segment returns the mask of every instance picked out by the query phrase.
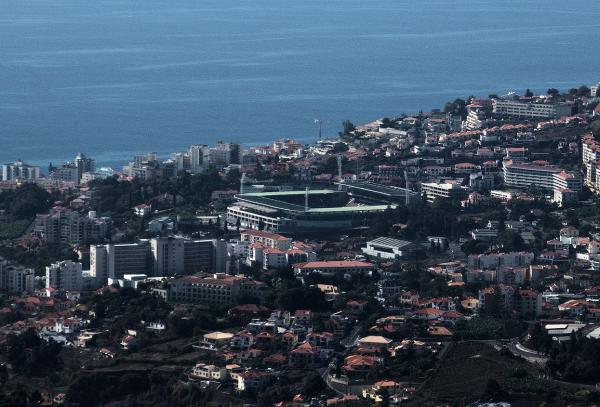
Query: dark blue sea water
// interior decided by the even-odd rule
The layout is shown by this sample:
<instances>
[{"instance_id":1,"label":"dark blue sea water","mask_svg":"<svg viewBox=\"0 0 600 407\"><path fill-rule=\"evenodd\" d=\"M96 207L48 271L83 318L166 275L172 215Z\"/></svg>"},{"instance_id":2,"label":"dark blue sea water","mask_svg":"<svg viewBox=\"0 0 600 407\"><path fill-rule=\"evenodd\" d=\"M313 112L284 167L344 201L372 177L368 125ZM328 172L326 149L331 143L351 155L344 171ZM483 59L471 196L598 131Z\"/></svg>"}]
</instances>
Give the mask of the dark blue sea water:
<instances>
[{"instance_id":1,"label":"dark blue sea water","mask_svg":"<svg viewBox=\"0 0 600 407\"><path fill-rule=\"evenodd\" d=\"M161 154L181 150L193 143L211 143L224 138L254 144L288 136L308 141L316 136L315 117L326 119L325 134L335 134L344 119L360 122L383 116L439 107L448 99L530 88L543 92L550 86L563 89L600 81L600 3L596 0L411 0L49 0L0 0L0 162L21 158L41 164L63 161L82 151L95 157L99 163L120 163L136 152L155 151Z\"/></svg>"}]
</instances>

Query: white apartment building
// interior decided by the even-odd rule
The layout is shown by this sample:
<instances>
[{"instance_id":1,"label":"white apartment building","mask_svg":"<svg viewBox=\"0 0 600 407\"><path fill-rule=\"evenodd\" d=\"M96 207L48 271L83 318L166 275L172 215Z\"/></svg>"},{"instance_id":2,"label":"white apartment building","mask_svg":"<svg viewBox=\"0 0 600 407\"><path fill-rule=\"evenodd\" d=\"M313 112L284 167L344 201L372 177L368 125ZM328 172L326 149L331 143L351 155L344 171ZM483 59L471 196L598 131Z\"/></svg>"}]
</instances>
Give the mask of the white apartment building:
<instances>
[{"instance_id":1,"label":"white apartment building","mask_svg":"<svg viewBox=\"0 0 600 407\"><path fill-rule=\"evenodd\" d=\"M36 216L34 231L41 238L51 245L69 245L84 244L94 242L101 242L111 237L112 233L113 223L111 217L103 217L97 218L95 212L91 212L86 216L70 209L62 208L58 209L54 209L48 214L40 214Z\"/></svg>"},{"instance_id":2,"label":"white apartment building","mask_svg":"<svg viewBox=\"0 0 600 407\"><path fill-rule=\"evenodd\" d=\"M40 174L39 171L39 167L27 164L20 160L13 163L2 164L2 181L17 182L17 181L26 182L30 182L34 181L39 178Z\"/></svg>"},{"instance_id":3,"label":"white apartment building","mask_svg":"<svg viewBox=\"0 0 600 407\"><path fill-rule=\"evenodd\" d=\"M274 248L282 250L286 250L291 248L292 243L292 239L278 234L264 231L254 230L247 230L243 232L242 231L240 240L244 242L253 243L259 243L265 246L270 248Z\"/></svg>"},{"instance_id":4,"label":"white apartment building","mask_svg":"<svg viewBox=\"0 0 600 407\"><path fill-rule=\"evenodd\" d=\"M517 100L495 99L492 101L493 105L493 113L497 115L530 118L540 118L544 119L553 118L559 118L572 115L572 105L564 103L547 103L525 102Z\"/></svg>"},{"instance_id":5,"label":"white apartment building","mask_svg":"<svg viewBox=\"0 0 600 407\"><path fill-rule=\"evenodd\" d=\"M147 274L148 270L149 250L149 245L144 242L139 243L125 244L92 245L90 248L90 272L91 276L95 277L97 282L101 284L106 284L108 278L115 280L122 278L126 274Z\"/></svg>"},{"instance_id":6,"label":"white apartment building","mask_svg":"<svg viewBox=\"0 0 600 407\"><path fill-rule=\"evenodd\" d=\"M198 276L181 276L169 282L168 297L170 301L186 303L199 303L220 306L231 306L242 296L256 297L260 300L264 300L269 290L266 284L240 276L234 276L216 273L212 275L204 277Z\"/></svg>"},{"instance_id":7,"label":"white apartment building","mask_svg":"<svg viewBox=\"0 0 600 407\"><path fill-rule=\"evenodd\" d=\"M228 377L228 373L226 367L218 367L214 365L210 364L198 363L192 369L189 374L190 377L194 379L205 380L220 381L225 381Z\"/></svg>"},{"instance_id":8,"label":"white apartment building","mask_svg":"<svg viewBox=\"0 0 600 407\"><path fill-rule=\"evenodd\" d=\"M263 256L262 263L264 269L269 269L273 268L276 269L280 269L285 268L288 264L286 254L286 252L276 248L265 248L263 251Z\"/></svg>"},{"instance_id":9,"label":"white apartment building","mask_svg":"<svg viewBox=\"0 0 600 407\"><path fill-rule=\"evenodd\" d=\"M436 198L460 200L466 195L468 190L464 187L457 183L440 183L433 182L429 183L421 183L421 192L426 195L426 200L430 203L434 202Z\"/></svg>"},{"instance_id":10,"label":"white apartment building","mask_svg":"<svg viewBox=\"0 0 600 407\"><path fill-rule=\"evenodd\" d=\"M517 163L508 161L504 163L504 181L505 185L510 186L524 188L534 185L543 189L550 190L570 189L576 192L580 192L582 188L582 181L579 173L565 171L561 168L557 166L551 165L544 161L537 161L526 163Z\"/></svg>"},{"instance_id":11,"label":"white apartment building","mask_svg":"<svg viewBox=\"0 0 600 407\"><path fill-rule=\"evenodd\" d=\"M582 163L586 169L586 176L585 183L588 188L597 193L600 191L600 144L594 138L593 134L589 133L582 137Z\"/></svg>"},{"instance_id":12,"label":"white apartment building","mask_svg":"<svg viewBox=\"0 0 600 407\"><path fill-rule=\"evenodd\" d=\"M58 262L46 267L46 288L53 288L58 290L71 291L79 291L83 288L82 265L81 263L68 260L64 261Z\"/></svg>"},{"instance_id":13,"label":"white apartment building","mask_svg":"<svg viewBox=\"0 0 600 407\"><path fill-rule=\"evenodd\" d=\"M526 267L533 263L535 257L533 253L529 252L510 252L508 253L495 253L489 254L469 255L467 259L468 266L470 267L482 269L496 269L499 267Z\"/></svg>"},{"instance_id":14,"label":"white apartment building","mask_svg":"<svg viewBox=\"0 0 600 407\"><path fill-rule=\"evenodd\" d=\"M478 108L470 108L467 117L465 121L462 125L462 129L467 130L473 130L480 129L484 124L486 120L486 116L485 112Z\"/></svg>"},{"instance_id":15,"label":"white apartment building","mask_svg":"<svg viewBox=\"0 0 600 407\"><path fill-rule=\"evenodd\" d=\"M171 276L184 273L184 237L159 237L151 239L150 243L153 260L153 276Z\"/></svg>"},{"instance_id":16,"label":"white apartment building","mask_svg":"<svg viewBox=\"0 0 600 407\"><path fill-rule=\"evenodd\" d=\"M5 260L0 259L0 291L5 291L11 293L32 293L35 289L35 274L33 270L21 267L14 266Z\"/></svg>"}]
</instances>

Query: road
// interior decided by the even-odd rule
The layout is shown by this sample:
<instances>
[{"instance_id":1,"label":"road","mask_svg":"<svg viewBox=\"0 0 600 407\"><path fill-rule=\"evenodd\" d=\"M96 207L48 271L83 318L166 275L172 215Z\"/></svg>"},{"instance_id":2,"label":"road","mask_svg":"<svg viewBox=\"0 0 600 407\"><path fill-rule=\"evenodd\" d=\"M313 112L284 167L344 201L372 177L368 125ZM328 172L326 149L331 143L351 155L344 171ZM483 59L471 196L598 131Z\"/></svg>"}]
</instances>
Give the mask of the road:
<instances>
[{"instance_id":1,"label":"road","mask_svg":"<svg viewBox=\"0 0 600 407\"><path fill-rule=\"evenodd\" d=\"M349 335L344 338L340 341L340 344L347 348L352 347L355 343L357 341L362 324L357 324L357 326L353 328Z\"/></svg>"}]
</instances>

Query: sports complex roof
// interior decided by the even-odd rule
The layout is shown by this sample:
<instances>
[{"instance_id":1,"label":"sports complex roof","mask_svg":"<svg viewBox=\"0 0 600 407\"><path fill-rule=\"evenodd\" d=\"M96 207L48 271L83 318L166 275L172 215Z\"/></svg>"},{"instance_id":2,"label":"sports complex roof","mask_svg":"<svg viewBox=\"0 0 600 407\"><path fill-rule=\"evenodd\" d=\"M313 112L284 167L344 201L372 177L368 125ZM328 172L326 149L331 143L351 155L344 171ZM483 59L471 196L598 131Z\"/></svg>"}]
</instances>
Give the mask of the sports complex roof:
<instances>
[{"instance_id":1,"label":"sports complex roof","mask_svg":"<svg viewBox=\"0 0 600 407\"><path fill-rule=\"evenodd\" d=\"M283 201L277 198L288 196L302 196L306 194L306 191L296 190L294 191L288 191L268 192L239 194L235 196L237 200L247 204L258 205L283 211L302 213L318 214L337 213L377 212L383 211L389 207L393 209L397 205L366 205L348 206L311 208L310 205L307 212L304 206ZM330 195L344 193L343 191L338 191L327 189L320 190L308 190L309 196L326 195Z\"/></svg>"},{"instance_id":2,"label":"sports complex roof","mask_svg":"<svg viewBox=\"0 0 600 407\"><path fill-rule=\"evenodd\" d=\"M337 184L352 189L356 189L386 196L391 197L405 197L407 193L410 195L418 195L418 193L407 189L398 187L379 184L363 181L356 181L354 182L346 183L342 182Z\"/></svg>"}]
</instances>

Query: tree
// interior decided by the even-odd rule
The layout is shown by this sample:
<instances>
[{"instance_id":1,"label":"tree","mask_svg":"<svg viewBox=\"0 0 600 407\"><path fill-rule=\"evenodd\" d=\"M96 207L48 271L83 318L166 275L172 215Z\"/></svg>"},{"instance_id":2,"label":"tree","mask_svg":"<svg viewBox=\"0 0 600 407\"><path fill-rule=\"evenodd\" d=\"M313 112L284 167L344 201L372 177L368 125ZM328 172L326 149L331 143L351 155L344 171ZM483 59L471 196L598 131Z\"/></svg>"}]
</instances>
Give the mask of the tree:
<instances>
[{"instance_id":1,"label":"tree","mask_svg":"<svg viewBox=\"0 0 600 407\"><path fill-rule=\"evenodd\" d=\"M555 97L560 94L559 90L558 90L555 88L549 88L547 91L547 95L554 97Z\"/></svg>"},{"instance_id":2,"label":"tree","mask_svg":"<svg viewBox=\"0 0 600 407\"><path fill-rule=\"evenodd\" d=\"M8 191L0 194L0 208L4 208L8 213L18 218L29 218L34 216L39 213L45 212L50 208L51 202L51 196L48 192L37 185L32 183L27 183L20 186L15 191Z\"/></svg>"},{"instance_id":3,"label":"tree","mask_svg":"<svg viewBox=\"0 0 600 407\"><path fill-rule=\"evenodd\" d=\"M461 246L461 250L467 255L475 254L479 254L483 253L488 250L489 247L487 243L479 240L471 239L473 240L469 240L462 245Z\"/></svg>"},{"instance_id":4,"label":"tree","mask_svg":"<svg viewBox=\"0 0 600 407\"><path fill-rule=\"evenodd\" d=\"M533 92L528 88L527 89L524 95L524 96L529 98L534 96Z\"/></svg>"},{"instance_id":5,"label":"tree","mask_svg":"<svg viewBox=\"0 0 600 407\"><path fill-rule=\"evenodd\" d=\"M578 88L577 92L577 96L581 96L582 97L586 96L590 96L591 92L590 88L589 88L586 86L582 86Z\"/></svg>"},{"instance_id":6,"label":"tree","mask_svg":"<svg viewBox=\"0 0 600 407\"><path fill-rule=\"evenodd\" d=\"M494 379L489 378L486 385L486 390L485 392L491 399L496 400L500 395L502 391L500 384Z\"/></svg>"},{"instance_id":7,"label":"tree","mask_svg":"<svg viewBox=\"0 0 600 407\"><path fill-rule=\"evenodd\" d=\"M326 305L325 296L322 291L315 287L305 287L301 286L287 289L281 289L278 294L275 301L277 307L287 310L292 311L300 309L318 310L323 309Z\"/></svg>"},{"instance_id":8,"label":"tree","mask_svg":"<svg viewBox=\"0 0 600 407\"><path fill-rule=\"evenodd\" d=\"M457 98L452 102L448 102L445 104L444 111L446 113L450 113L455 116L460 116L464 119L467 115L466 103L464 99Z\"/></svg>"},{"instance_id":9,"label":"tree","mask_svg":"<svg viewBox=\"0 0 600 407\"><path fill-rule=\"evenodd\" d=\"M309 372L304 378L302 384L302 389L301 393L305 395L317 395L321 393L325 388L325 383L322 377L318 373L314 372Z\"/></svg>"},{"instance_id":10,"label":"tree","mask_svg":"<svg viewBox=\"0 0 600 407\"><path fill-rule=\"evenodd\" d=\"M497 243L501 248L505 252L521 251L525 249L526 246L521 236L517 231L513 230L506 230L498 234Z\"/></svg>"}]
</instances>

